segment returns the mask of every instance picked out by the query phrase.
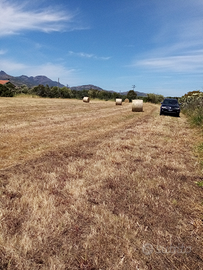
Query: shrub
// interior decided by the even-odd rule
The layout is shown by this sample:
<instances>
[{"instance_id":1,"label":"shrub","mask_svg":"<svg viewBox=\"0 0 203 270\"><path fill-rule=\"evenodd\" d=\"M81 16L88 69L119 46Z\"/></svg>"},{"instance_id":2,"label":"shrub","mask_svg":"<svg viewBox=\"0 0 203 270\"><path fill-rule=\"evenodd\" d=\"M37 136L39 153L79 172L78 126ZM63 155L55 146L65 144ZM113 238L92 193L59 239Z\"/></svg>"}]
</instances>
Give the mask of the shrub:
<instances>
[{"instance_id":1,"label":"shrub","mask_svg":"<svg viewBox=\"0 0 203 270\"><path fill-rule=\"evenodd\" d=\"M151 93L149 94L147 94L147 102L155 103L156 104L162 102L164 100L164 96Z\"/></svg>"},{"instance_id":2,"label":"shrub","mask_svg":"<svg viewBox=\"0 0 203 270\"><path fill-rule=\"evenodd\" d=\"M133 99L137 99L137 94L134 90L130 90L127 94L127 98L128 98L131 103Z\"/></svg>"},{"instance_id":3,"label":"shrub","mask_svg":"<svg viewBox=\"0 0 203 270\"><path fill-rule=\"evenodd\" d=\"M3 97L13 97L14 95L14 93L13 89L11 89L8 87L4 85L1 85L0 83L0 96Z\"/></svg>"},{"instance_id":4,"label":"shrub","mask_svg":"<svg viewBox=\"0 0 203 270\"><path fill-rule=\"evenodd\" d=\"M189 92L180 98L179 101L181 104L182 111L188 118L192 125L197 126L202 126L203 124L203 93L198 90L199 91L195 91Z\"/></svg>"}]
</instances>

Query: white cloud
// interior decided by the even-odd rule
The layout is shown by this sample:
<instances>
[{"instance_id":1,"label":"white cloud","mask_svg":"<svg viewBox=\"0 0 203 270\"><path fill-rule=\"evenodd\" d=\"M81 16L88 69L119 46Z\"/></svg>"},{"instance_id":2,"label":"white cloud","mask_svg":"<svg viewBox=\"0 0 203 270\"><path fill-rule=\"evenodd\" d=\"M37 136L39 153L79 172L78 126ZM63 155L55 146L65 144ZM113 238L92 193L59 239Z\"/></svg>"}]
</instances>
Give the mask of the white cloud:
<instances>
[{"instance_id":1,"label":"white cloud","mask_svg":"<svg viewBox=\"0 0 203 270\"><path fill-rule=\"evenodd\" d=\"M91 58L101 60L108 60L112 57L100 57L93 54L89 54L82 52L80 52L76 53L78 52L69 51L69 55L72 55L84 58Z\"/></svg>"},{"instance_id":2,"label":"white cloud","mask_svg":"<svg viewBox=\"0 0 203 270\"><path fill-rule=\"evenodd\" d=\"M153 18L153 22L155 21L157 25L157 30L154 34L152 41L158 46L163 45L178 43L185 43L185 47L189 43L191 47L197 45L202 46L203 42L203 33L202 29L203 21L203 0L179 0L161 1L157 0L155 6L155 11Z\"/></svg>"},{"instance_id":3,"label":"white cloud","mask_svg":"<svg viewBox=\"0 0 203 270\"><path fill-rule=\"evenodd\" d=\"M10 60L0 59L0 67L3 71L12 76L18 76L22 75L31 76L36 76L41 75L46 76L52 80L57 81L59 77L61 83L65 85L68 84L72 85L77 83L78 79L78 75L79 71L78 70L66 68L63 64L46 63L41 65L35 66L37 65L27 65Z\"/></svg>"},{"instance_id":4,"label":"white cloud","mask_svg":"<svg viewBox=\"0 0 203 270\"><path fill-rule=\"evenodd\" d=\"M69 55L73 55L85 58L91 58L95 57L94 54L89 54L81 52L77 53L73 52L74 51L69 51Z\"/></svg>"},{"instance_id":5,"label":"white cloud","mask_svg":"<svg viewBox=\"0 0 203 270\"><path fill-rule=\"evenodd\" d=\"M203 15L203 2L198 0L192 1L190 0L186 1L182 0L178 1L172 0L172 3L160 1L157 6L157 17L158 15L160 20L159 22L160 26L155 34L153 41L156 45L155 49L146 52L144 56L139 56L139 60L135 60L132 66L137 67L142 67L152 71L167 72L185 73L185 74L202 72L203 66L203 52L202 48L203 42L203 33L202 29L203 21L202 17Z\"/></svg>"},{"instance_id":6,"label":"white cloud","mask_svg":"<svg viewBox=\"0 0 203 270\"><path fill-rule=\"evenodd\" d=\"M3 55L7 53L7 50L0 49L0 55Z\"/></svg>"},{"instance_id":7,"label":"white cloud","mask_svg":"<svg viewBox=\"0 0 203 270\"><path fill-rule=\"evenodd\" d=\"M5 71L6 73L19 71L23 70L27 70L26 69L27 66L21 63L19 63L6 59L7 60L1 59L0 60L0 64L1 70Z\"/></svg>"},{"instance_id":8,"label":"white cloud","mask_svg":"<svg viewBox=\"0 0 203 270\"><path fill-rule=\"evenodd\" d=\"M133 65L134 66L138 66L161 71L166 72L164 71L181 72L185 72L183 73L191 72L189 73L201 72L203 68L203 51L199 50L201 51L197 51L190 53L192 54L174 56L160 57L149 58L141 60L136 61Z\"/></svg>"},{"instance_id":9,"label":"white cloud","mask_svg":"<svg viewBox=\"0 0 203 270\"><path fill-rule=\"evenodd\" d=\"M203 30L202 32L203 18L201 17L197 18L193 18L189 21L183 21L181 25L180 23L179 30L179 38L182 40L192 41L197 42L197 40L201 41L202 43L203 39ZM203 16L203 13L202 14Z\"/></svg>"},{"instance_id":10,"label":"white cloud","mask_svg":"<svg viewBox=\"0 0 203 270\"><path fill-rule=\"evenodd\" d=\"M69 69L64 66L61 64L56 64L49 62L51 63L47 63L37 66L32 66L28 67L26 74L28 76L33 76L42 75L46 76L51 79L57 81L59 77L61 83L64 84L72 84L76 77L76 74L78 71L74 69Z\"/></svg>"},{"instance_id":11,"label":"white cloud","mask_svg":"<svg viewBox=\"0 0 203 270\"><path fill-rule=\"evenodd\" d=\"M25 3L20 3L12 4L7 0L0 0L0 11L1 17L0 32L0 36L5 36L9 35L18 34L23 31L28 30L46 32L69 30L69 31L77 29L82 29L82 27L77 24L74 20L76 14L69 12L65 12L56 8L47 7L46 9L42 10L29 10Z\"/></svg>"}]
</instances>

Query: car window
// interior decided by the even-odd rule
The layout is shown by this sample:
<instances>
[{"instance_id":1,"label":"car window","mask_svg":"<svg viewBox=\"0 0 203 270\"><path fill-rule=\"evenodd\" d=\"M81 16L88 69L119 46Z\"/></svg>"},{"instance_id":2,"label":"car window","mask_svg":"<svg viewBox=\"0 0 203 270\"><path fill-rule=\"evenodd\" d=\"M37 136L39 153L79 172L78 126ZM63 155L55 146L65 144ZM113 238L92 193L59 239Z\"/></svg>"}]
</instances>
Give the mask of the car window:
<instances>
[{"instance_id":1,"label":"car window","mask_svg":"<svg viewBox=\"0 0 203 270\"><path fill-rule=\"evenodd\" d=\"M163 104L170 105L174 105L178 104L178 101L176 100L172 100L166 99L168 100L164 100L163 103Z\"/></svg>"}]
</instances>

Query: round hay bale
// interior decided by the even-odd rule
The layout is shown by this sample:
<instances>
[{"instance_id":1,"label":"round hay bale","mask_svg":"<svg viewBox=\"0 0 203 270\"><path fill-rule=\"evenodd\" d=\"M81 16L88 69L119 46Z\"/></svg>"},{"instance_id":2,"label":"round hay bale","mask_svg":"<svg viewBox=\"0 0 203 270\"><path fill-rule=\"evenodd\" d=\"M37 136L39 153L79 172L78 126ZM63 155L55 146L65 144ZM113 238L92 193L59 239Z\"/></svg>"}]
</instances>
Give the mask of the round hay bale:
<instances>
[{"instance_id":1,"label":"round hay bale","mask_svg":"<svg viewBox=\"0 0 203 270\"><path fill-rule=\"evenodd\" d=\"M124 102L127 103L129 103L129 99L127 97Z\"/></svg>"},{"instance_id":2,"label":"round hay bale","mask_svg":"<svg viewBox=\"0 0 203 270\"><path fill-rule=\"evenodd\" d=\"M116 99L116 105L122 105L122 99Z\"/></svg>"},{"instance_id":3,"label":"round hay bale","mask_svg":"<svg viewBox=\"0 0 203 270\"><path fill-rule=\"evenodd\" d=\"M83 100L83 102L89 103L90 100L89 97L84 97Z\"/></svg>"},{"instance_id":4,"label":"round hay bale","mask_svg":"<svg viewBox=\"0 0 203 270\"><path fill-rule=\"evenodd\" d=\"M135 112L142 112L143 110L143 100L132 100L132 111Z\"/></svg>"}]
</instances>

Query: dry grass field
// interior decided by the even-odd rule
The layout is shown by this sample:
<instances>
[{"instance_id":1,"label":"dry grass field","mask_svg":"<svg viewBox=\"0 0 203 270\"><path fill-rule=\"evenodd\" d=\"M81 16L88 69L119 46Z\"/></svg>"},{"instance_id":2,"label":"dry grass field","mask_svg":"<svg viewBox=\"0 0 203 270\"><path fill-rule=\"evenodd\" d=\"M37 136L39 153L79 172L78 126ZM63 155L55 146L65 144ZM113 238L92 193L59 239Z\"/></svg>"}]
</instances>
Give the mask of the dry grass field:
<instances>
[{"instance_id":1,"label":"dry grass field","mask_svg":"<svg viewBox=\"0 0 203 270\"><path fill-rule=\"evenodd\" d=\"M196 138L195 131L190 129L184 116L179 117L159 116L159 105L144 104L144 113L131 112L132 105L128 103L118 106L109 101L92 101L88 104L78 100L47 99L35 98L0 98L0 269L21 270L78 270L114 270L119 269L158 270L175 269L173 270L203 269L203 201L202 188L197 186L195 182L202 181L203 177L193 150Z\"/></svg>"}]
</instances>

